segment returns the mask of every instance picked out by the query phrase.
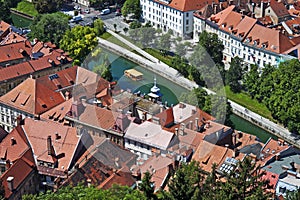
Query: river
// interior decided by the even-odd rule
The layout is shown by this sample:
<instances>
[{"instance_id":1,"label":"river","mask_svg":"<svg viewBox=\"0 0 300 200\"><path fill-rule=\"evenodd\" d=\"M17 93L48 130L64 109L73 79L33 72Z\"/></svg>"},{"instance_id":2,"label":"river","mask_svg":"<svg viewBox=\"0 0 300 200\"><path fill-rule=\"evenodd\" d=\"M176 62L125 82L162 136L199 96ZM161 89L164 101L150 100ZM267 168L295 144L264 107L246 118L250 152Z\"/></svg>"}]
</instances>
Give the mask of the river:
<instances>
[{"instance_id":1,"label":"river","mask_svg":"<svg viewBox=\"0 0 300 200\"><path fill-rule=\"evenodd\" d=\"M163 95L163 102L167 101L168 105L174 104L178 103L178 100L181 94L188 91L184 88L159 75L155 74L151 71L134 63L107 50L103 50L102 55L108 54L108 58L111 63L111 70L113 79L118 81L118 85L123 89L127 90L128 89L133 92L141 91L141 93L147 94L150 90L153 85L153 80L156 76L157 84L160 88ZM235 126L235 129L257 136L262 142L266 142L270 136L276 139L276 137L262 129L245 120L234 114L230 117L233 122ZM132 68L135 69L142 73L144 78L142 81L134 81L124 76L124 70ZM95 60L89 60L87 66L92 71L93 67L103 62L101 57Z\"/></svg>"}]
</instances>

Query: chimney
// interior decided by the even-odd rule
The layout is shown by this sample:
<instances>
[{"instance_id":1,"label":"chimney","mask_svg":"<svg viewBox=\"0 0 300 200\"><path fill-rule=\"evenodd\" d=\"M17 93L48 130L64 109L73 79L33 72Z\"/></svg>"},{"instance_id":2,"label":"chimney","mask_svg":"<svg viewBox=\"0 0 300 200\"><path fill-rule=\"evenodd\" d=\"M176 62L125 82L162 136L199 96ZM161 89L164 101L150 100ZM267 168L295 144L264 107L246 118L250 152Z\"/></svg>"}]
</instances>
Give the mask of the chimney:
<instances>
[{"instance_id":1,"label":"chimney","mask_svg":"<svg viewBox=\"0 0 300 200\"><path fill-rule=\"evenodd\" d=\"M193 121L191 121L189 122L190 126L190 129L193 130Z\"/></svg>"},{"instance_id":2,"label":"chimney","mask_svg":"<svg viewBox=\"0 0 300 200\"><path fill-rule=\"evenodd\" d=\"M178 136L178 128L175 128L175 135Z\"/></svg>"},{"instance_id":3,"label":"chimney","mask_svg":"<svg viewBox=\"0 0 300 200\"><path fill-rule=\"evenodd\" d=\"M152 122L155 124L161 125L160 124L160 119L157 117L153 116L152 118Z\"/></svg>"},{"instance_id":4,"label":"chimney","mask_svg":"<svg viewBox=\"0 0 300 200\"><path fill-rule=\"evenodd\" d=\"M11 137L11 146L15 145L16 143L16 139L13 137Z\"/></svg>"},{"instance_id":5,"label":"chimney","mask_svg":"<svg viewBox=\"0 0 300 200\"><path fill-rule=\"evenodd\" d=\"M14 190L14 186L13 181L14 183L14 177L10 176L7 178L7 185L9 190L12 191Z\"/></svg>"},{"instance_id":6,"label":"chimney","mask_svg":"<svg viewBox=\"0 0 300 200\"><path fill-rule=\"evenodd\" d=\"M185 125L186 124L182 123L181 122L180 127L179 133L182 137L184 135L184 131Z\"/></svg>"},{"instance_id":7,"label":"chimney","mask_svg":"<svg viewBox=\"0 0 300 200\"><path fill-rule=\"evenodd\" d=\"M9 169L11 166L10 160L6 160L6 166L5 164L6 169Z\"/></svg>"},{"instance_id":8,"label":"chimney","mask_svg":"<svg viewBox=\"0 0 300 200\"><path fill-rule=\"evenodd\" d=\"M87 179L87 186L90 187L91 185L91 181L92 183L91 179Z\"/></svg>"},{"instance_id":9,"label":"chimney","mask_svg":"<svg viewBox=\"0 0 300 200\"><path fill-rule=\"evenodd\" d=\"M214 4L213 7L213 13L216 14L217 14L217 6L219 5Z\"/></svg>"},{"instance_id":10,"label":"chimney","mask_svg":"<svg viewBox=\"0 0 300 200\"><path fill-rule=\"evenodd\" d=\"M50 134L47 139L47 145L48 155L52 155L52 142Z\"/></svg>"},{"instance_id":11,"label":"chimney","mask_svg":"<svg viewBox=\"0 0 300 200\"><path fill-rule=\"evenodd\" d=\"M57 140L61 138L61 136L57 133L59 132L55 132L55 139Z\"/></svg>"},{"instance_id":12,"label":"chimney","mask_svg":"<svg viewBox=\"0 0 300 200\"><path fill-rule=\"evenodd\" d=\"M281 160L280 159L280 154L278 153L277 152L276 156L275 156L277 161Z\"/></svg>"},{"instance_id":13,"label":"chimney","mask_svg":"<svg viewBox=\"0 0 300 200\"><path fill-rule=\"evenodd\" d=\"M238 134L234 133L232 135L232 140L234 148L236 147L237 139L237 135Z\"/></svg>"},{"instance_id":14,"label":"chimney","mask_svg":"<svg viewBox=\"0 0 300 200\"><path fill-rule=\"evenodd\" d=\"M66 91L65 96L65 100L69 100L70 98L70 92L68 91Z\"/></svg>"},{"instance_id":15,"label":"chimney","mask_svg":"<svg viewBox=\"0 0 300 200\"><path fill-rule=\"evenodd\" d=\"M22 117L22 115L19 115L16 120L17 124L17 126L22 125L24 125L24 121Z\"/></svg>"},{"instance_id":16,"label":"chimney","mask_svg":"<svg viewBox=\"0 0 300 200\"><path fill-rule=\"evenodd\" d=\"M199 118L197 118L199 117L195 118L195 127L197 131L199 128Z\"/></svg>"},{"instance_id":17,"label":"chimney","mask_svg":"<svg viewBox=\"0 0 300 200\"><path fill-rule=\"evenodd\" d=\"M142 120L145 121L147 120L147 112L143 112L142 116Z\"/></svg>"},{"instance_id":18,"label":"chimney","mask_svg":"<svg viewBox=\"0 0 300 200\"><path fill-rule=\"evenodd\" d=\"M205 129L206 127L206 129L210 128L210 122L207 122L206 125Z\"/></svg>"},{"instance_id":19,"label":"chimney","mask_svg":"<svg viewBox=\"0 0 300 200\"><path fill-rule=\"evenodd\" d=\"M164 110L164 106L162 105L160 105L160 112L161 114Z\"/></svg>"},{"instance_id":20,"label":"chimney","mask_svg":"<svg viewBox=\"0 0 300 200\"><path fill-rule=\"evenodd\" d=\"M233 153L233 158L236 158L238 155L238 149L236 148L234 148Z\"/></svg>"}]
</instances>

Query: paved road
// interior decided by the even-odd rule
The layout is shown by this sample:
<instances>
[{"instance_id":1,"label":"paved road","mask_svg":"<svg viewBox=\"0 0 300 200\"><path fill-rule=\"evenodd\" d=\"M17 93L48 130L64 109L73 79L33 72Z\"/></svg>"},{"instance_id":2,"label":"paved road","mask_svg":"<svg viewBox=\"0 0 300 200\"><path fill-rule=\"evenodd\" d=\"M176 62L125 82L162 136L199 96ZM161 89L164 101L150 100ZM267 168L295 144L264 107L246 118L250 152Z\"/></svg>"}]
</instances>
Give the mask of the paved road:
<instances>
[{"instance_id":1,"label":"paved road","mask_svg":"<svg viewBox=\"0 0 300 200\"><path fill-rule=\"evenodd\" d=\"M189 80L180 75L177 70L175 70L138 47L112 31L108 30L108 32L138 52L146 58L144 58L121 47L99 38L99 43L100 43L119 52L126 57L131 59L145 66L149 69L154 71L174 82L190 90L199 86L196 83ZM300 141L288 131L288 130L281 126L261 116L230 100L227 100L230 102L234 112L239 115L248 120L256 123L260 123L267 129L268 129L276 135L299 147L300 145ZM210 95L216 93L206 88L204 88Z\"/></svg>"}]
</instances>

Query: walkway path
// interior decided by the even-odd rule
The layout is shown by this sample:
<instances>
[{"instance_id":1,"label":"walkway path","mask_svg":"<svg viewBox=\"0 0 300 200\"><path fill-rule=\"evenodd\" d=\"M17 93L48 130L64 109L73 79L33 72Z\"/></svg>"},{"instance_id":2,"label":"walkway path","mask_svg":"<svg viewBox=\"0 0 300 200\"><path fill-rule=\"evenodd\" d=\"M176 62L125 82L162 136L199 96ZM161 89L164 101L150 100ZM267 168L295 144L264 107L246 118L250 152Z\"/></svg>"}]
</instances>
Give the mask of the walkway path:
<instances>
[{"instance_id":1,"label":"walkway path","mask_svg":"<svg viewBox=\"0 0 300 200\"><path fill-rule=\"evenodd\" d=\"M140 56L106 40L99 38L99 43L129 59L142 65L148 69L153 71L176 83L189 90L199 87L196 83L189 80L185 78L175 70L151 55L141 49L124 38L112 31L108 30L108 32L121 41L135 50L139 53L145 57ZM255 124L262 127L267 130L271 132L275 135L280 137L284 139L288 142L297 146L300 147L300 141L297 140L295 136L291 134L288 130L281 126L261 116L230 100L228 100L231 104L234 113ZM210 95L216 93L206 88L204 88Z\"/></svg>"}]
</instances>

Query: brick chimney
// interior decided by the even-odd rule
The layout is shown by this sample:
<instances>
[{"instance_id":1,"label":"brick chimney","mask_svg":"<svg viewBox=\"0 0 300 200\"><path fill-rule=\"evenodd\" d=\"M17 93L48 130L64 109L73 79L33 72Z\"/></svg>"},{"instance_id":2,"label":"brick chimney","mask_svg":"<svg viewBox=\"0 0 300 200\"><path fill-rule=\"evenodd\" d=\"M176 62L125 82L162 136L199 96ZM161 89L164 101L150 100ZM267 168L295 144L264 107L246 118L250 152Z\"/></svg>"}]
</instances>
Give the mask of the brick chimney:
<instances>
[{"instance_id":1,"label":"brick chimney","mask_svg":"<svg viewBox=\"0 0 300 200\"><path fill-rule=\"evenodd\" d=\"M23 120L22 115L18 115L20 116L17 116L16 123L17 121L17 126L22 125L24 125L24 118Z\"/></svg>"},{"instance_id":2,"label":"brick chimney","mask_svg":"<svg viewBox=\"0 0 300 200\"><path fill-rule=\"evenodd\" d=\"M180 124L179 134L182 136L184 135L185 124L183 123Z\"/></svg>"},{"instance_id":3,"label":"brick chimney","mask_svg":"<svg viewBox=\"0 0 300 200\"><path fill-rule=\"evenodd\" d=\"M7 178L7 185L9 190L12 191L14 190L14 177L10 176Z\"/></svg>"},{"instance_id":4,"label":"brick chimney","mask_svg":"<svg viewBox=\"0 0 300 200\"><path fill-rule=\"evenodd\" d=\"M195 127L197 131L199 128L199 118L197 118L199 117L195 118Z\"/></svg>"},{"instance_id":5,"label":"brick chimney","mask_svg":"<svg viewBox=\"0 0 300 200\"><path fill-rule=\"evenodd\" d=\"M178 128L175 128L175 135L178 136Z\"/></svg>"},{"instance_id":6,"label":"brick chimney","mask_svg":"<svg viewBox=\"0 0 300 200\"><path fill-rule=\"evenodd\" d=\"M190 126L190 129L193 130L193 121L191 121L189 122Z\"/></svg>"},{"instance_id":7,"label":"brick chimney","mask_svg":"<svg viewBox=\"0 0 300 200\"><path fill-rule=\"evenodd\" d=\"M53 149L52 142L50 134L47 139L47 145L48 155L52 155L53 151L52 153L52 147Z\"/></svg>"}]
</instances>

